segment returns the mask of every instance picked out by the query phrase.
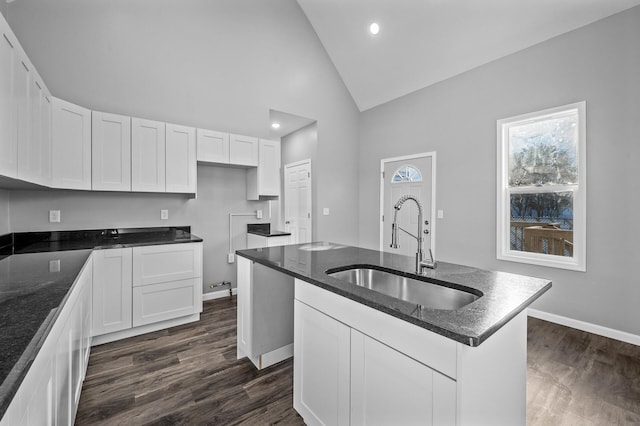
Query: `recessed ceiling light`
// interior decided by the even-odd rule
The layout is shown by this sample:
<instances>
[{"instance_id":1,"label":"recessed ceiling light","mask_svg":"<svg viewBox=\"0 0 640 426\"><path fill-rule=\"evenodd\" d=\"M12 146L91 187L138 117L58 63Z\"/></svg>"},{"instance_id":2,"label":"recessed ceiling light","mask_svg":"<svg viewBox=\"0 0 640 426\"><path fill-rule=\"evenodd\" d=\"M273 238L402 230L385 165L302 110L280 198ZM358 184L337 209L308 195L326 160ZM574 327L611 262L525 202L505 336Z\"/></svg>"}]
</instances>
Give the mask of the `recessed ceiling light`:
<instances>
[{"instance_id":1,"label":"recessed ceiling light","mask_svg":"<svg viewBox=\"0 0 640 426\"><path fill-rule=\"evenodd\" d=\"M276 122L273 122L271 125L271 126L273 129L277 129L280 128L280 123Z\"/></svg>"},{"instance_id":2,"label":"recessed ceiling light","mask_svg":"<svg viewBox=\"0 0 640 426\"><path fill-rule=\"evenodd\" d=\"M375 22L374 22L370 24L369 29L369 30L372 35L376 35L379 33L380 29L379 24Z\"/></svg>"}]
</instances>

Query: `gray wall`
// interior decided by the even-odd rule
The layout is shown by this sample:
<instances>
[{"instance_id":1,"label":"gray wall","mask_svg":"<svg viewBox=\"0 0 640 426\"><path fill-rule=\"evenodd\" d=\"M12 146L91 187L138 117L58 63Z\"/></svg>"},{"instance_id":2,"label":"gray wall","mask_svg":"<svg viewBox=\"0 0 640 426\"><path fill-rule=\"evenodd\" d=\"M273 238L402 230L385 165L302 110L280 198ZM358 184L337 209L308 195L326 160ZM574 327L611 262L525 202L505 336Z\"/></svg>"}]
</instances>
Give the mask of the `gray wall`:
<instances>
[{"instance_id":1,"label":"gray wall","mask_svg":"<svg viewBox=\"0 0 640 426\"><path fill-rule=\"evenodd\" d=\"M549 278L554 282L553 289L532 306L545 311L640 335L640 290L635 263L639 257L637 214L640 209L640 172L637 163L640 156L640 47L640 6L545 42L365 112L361 116L359 180L360 244L373 248L378 247L379 167L381 158L437 150L437 209L444 209L444 218L437 221L437 252L440 260ZM581 273L496 260L496 120L582 100L587 101L587 154L588 158L587 221L587 273Z\"/></svg>"},{"instance_id":2,"label":"gray wall","mask_svg":"<svg viewBox=\"0 0 640 426\"><path fill-rule=\"evenodd\" d=\"M321 212L320 206L317 206L317 180L315 175L315 171L317 158L317 149L318 139L317 122L304 127L281 138L282 160L282 169L284 173L284 166L288 164L307 159L311 159L312 181L312 206L316 212ZM317 215L312 222L312 232L313 236L317 236ZM282 181L281 193L284 194L284 177ZM281 218L280 225L284 227L283 222L285 218ZM284 206L281 202L280 208L283 213Z\"/></svg>"},{"instance_id":3,"label":"gray wall","mask_svg":"<svg viewBox=\"0 0 640 426\"><path fill-rule=\"evenodd\" d=\"M312 28L295 0L218 0L214 2L206 0L100 0L88 2L81 0L22 0L6 5L5 16L53 95L92 109L218 130L265 137L269 137L269 108L316 119L320 135L315 172L319 205L331 207L333 216L316 215L319 238L357 244L357 186L339 185L344 177L333 172L335 166L346 169L349 180L357 181L357 169L347 166L357 162L358 111ZM240 170L198 166L198 198L194 200L172 195L102 194L78 192L16 192L11 204L12 231L113 226L151 226L167 224L158 220L160 208L170 209L170 224L189 224L205 241L205 291L209 282L235 278L234 266L226 264L228 213L267 209L266 202L245 202L245 172ZM46 211L55 206L61 209L63 220L59 227L46 223ZM244 225L243 219L237 219L237 233ZM244 247L244 236L239 236L237 247Z\"/></svg>"},{"instance_id":4,"label":"gray wall","mask_svg":"<svg viewBox=\"0 0 640 426\"><path fill-rule=\"evenodd\" d=\"M9 192L5 190L0 190L0 235L6 234L10 232L9 213L10 214L9 206L10 206Z\"/></svg>"}]
</instances>

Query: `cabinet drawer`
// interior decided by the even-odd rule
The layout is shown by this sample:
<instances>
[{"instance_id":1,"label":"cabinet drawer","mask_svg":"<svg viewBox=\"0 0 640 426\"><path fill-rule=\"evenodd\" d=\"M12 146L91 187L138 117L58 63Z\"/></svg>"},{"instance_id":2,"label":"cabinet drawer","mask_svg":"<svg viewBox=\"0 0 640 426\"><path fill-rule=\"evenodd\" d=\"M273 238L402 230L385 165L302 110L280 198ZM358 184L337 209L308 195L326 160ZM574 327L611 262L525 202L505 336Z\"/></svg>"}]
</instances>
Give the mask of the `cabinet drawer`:
<instances>
[{"instance_id":1,"label":"cabinet drawer","mask_svg":"<svg viewBox=\"0 0 640 426\"><path fill-rule=\"evenodd\" d=\"M197 313L202 311L202 299L200 294L197 290L201 283L201 279L196 278L180 281L134 287L133 292L133 325L134 327Z\"/></svg>"},{"instance_id":2,"label":"cabinet drawer","mask_svg":"<svg viewBox=\"0 0 640 426\"><path fill-rule=\"evenodd\" d=\"M180 244L140 247L133 248L133 287L183 280L187 279L201 277L202 267L202 246L199 242L192 244Z\"/></svg>"}]
</instances>

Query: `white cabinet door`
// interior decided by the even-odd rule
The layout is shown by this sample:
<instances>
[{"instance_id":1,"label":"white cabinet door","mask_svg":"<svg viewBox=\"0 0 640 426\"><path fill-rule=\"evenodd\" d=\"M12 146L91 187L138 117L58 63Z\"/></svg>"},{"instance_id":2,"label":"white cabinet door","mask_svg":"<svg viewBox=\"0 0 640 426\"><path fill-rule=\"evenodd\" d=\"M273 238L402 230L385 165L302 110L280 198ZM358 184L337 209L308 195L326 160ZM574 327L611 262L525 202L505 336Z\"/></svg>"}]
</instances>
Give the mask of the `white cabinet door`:
<instances>
[{"instance_id":1,"label":"white cabinet door","mask_svg":"<svg viewBox=\"0 0 640 426\"><path fill-rule=\"evenodd\" d=\"M17 129L15 121L15 103L14 84L13 85L16 63L19 62L17 56L17 42L3 17L0 16L0 175L11 177L17 177Z\"/></svg>"},{"instance_id":2,"label":"white cabinet door","mask_svg":"<svg viewBox=\"0 0 640 426\"><path fill-rule=\"evenodd\" d=\"M135 327L197 313L202 311L202 304L201 281L195 278L186 280L174 281L150 285L139 286L133 288L133 326Z\"/></svg>"},{"instance_id":3,"label":"white cabinet door","mask_svg":"<svg viewBox=\"0 0 640 426\"><path fill-rule=\"evenodd\" d=\"M18 177L23 180L32 181L33 167L30 155L37 146L31 137L31 104L32 100L30 94L32 81L30 64L21 57L15 62L14 73L14 80L15 122L17 134L18 162Z\"/></svg>"},{"instance_id":4,"label":"white cabinet door","mask_svg":"<svg viewBox=\"0 0 640 426\"><path fill-rule=\"evenodd\" d=\"M184 244L172 244L153 246L133 247L133 287L200 277L202 276L202 243L186 243Z\"/></svg>"},{"instance_id":5,"label":"white cabinet door","mask_svg":"<svg viewBox=\"0 0 640 426\"><path fill-rule=\"evenodd\" d=\"M132 328L132 248L124 248L120 249L95 250L93 254L94 258L93 271L93 335L95 336L126 329Z\"/></svg>"},{"instance_id":6,"label":"white cabinet door","mask_svg":"<svg viewBox=\"0 0 640 426\"><path fill-rule=\"evenodd\" d=\"M197 168L196 149L196 129L191 127L182 126L173 124L166 124L166 192L181 193L196 193Z\"/></svg>"},{"instance_id":7,"label":"white cabinet door","mask_svg":"<svg viewBox=\"0 0 640 426\"><path fill-rule=\"evenodd\" d=\"M296 300L294 304L294 407L302 416L307 425L349 425L350 418L350 328L342 323Z\"/></svg>"},{"instance_id":8,"label":"white cabinet door","mask_svg":"<svg viewBox=\"0 0 640 426\"><path fill-rule=\"evenodd\" d=\"M258 138L234 134L229 134L229 146L230 156L229 163L234 165L258 167L259 146L259 142Z\"/></svg>"},{"instance_id":9,"label":"white cabinet door","mask_svg":"<svg viewBox=\"0 0 640 426\"><path fill-rule=\"evenodd\" d=\"M247 200L259 200L261 196L272 197L276 197L280 195L280 166L281 162L280 149L280 142L261 139L259 141L259 159L257 168L252 168L247 170Z\"/></svg>"},{"instance_id":10,"label":"white cabinet door","mask_svg":"<svg viewBox=\"0 0 640 426\"><path fill-rule=\"evenodd\" d=\"M52 186L58 188L91 190L91 111L87 109L53 97L52 149Z\"/></svg>"},{"instance_id":11,"label":"white cabinet door","mask_svg":"<svg viewBox=\"0 0 640 426\"><path fill-rule=\"evenodd\" d=\"M279 196L280 192L280 174L281 156L280 141L265 140L261 139L259 147L259 162L258 169L259 195L268 196Z\"/></svg>"},{"instance_id":12,"label":"white cabinet door","mask_svg":"<svg viewBox=\"0 0 640 426\"><path fill-rule=\"evenodd\" d=\"M229 151L229 134L210 130L201 129L197 129L197 161L201 162L227 164L230 162Z\"/></svg>"},{"instance_id":13,"label":"white cabinet door","mask_svg":"<svg viewBox=\"0 0 640 426\"><path fill-rule=\"evenodd\" d=\"M414 424L429 425L434 424L434 410L438 411L433 403L435 395L434 384L434 371L428 367L401 353L353 329L351 333L351 425L365 425ZM455 382L449 378L453 386L453 395L449 394L452 404L449 403L451 424L455 424Z\"/></svg>"},{"instance_id":14,"label":"white cabinet door","mask_svg":"<svg viewBox=\"0 0 640 426\"><path fill-rule=\"evenodd\" d=\"M131 118L131 131L132 137L131 142L132 150L131 154L132 166L132 191L137 192L165 192L165 123L137 118Z\"/></svg>"},{"instance_id":15,"label":"white cabinet door","mask_svg":"<svg viewBox=\"0 0 640 426\"><path fill-rule=\"evenodd\" d=\"M28 76L20 75L20 83L26 76L28 85L26 94L27 98L19 97L18 120L19 141L18 150L18 179L43 185L50 185L51 116L51 99L49 94L34 68L22 61L25 72L29 66ZM23 91L25 86L20 85Z\"/></svg>"},{"instance_id":16,"label":"white cabinet door","mask_svg":"<svg viewBox=\"0 0 640 426\"><path fill-rule=\"evenodd\" d=\"M41 112L40 113L41 120L40 124L41 128L40 134L41 144L40 142L41 156L41 182L38 183L48 186L51 185L51 163L52 141L52 125L53 99L50 93L46 90L44 90L40 105Z\"/></svg>"},{"instance_id":17,"label":"white cabinet door","mask_svg":"<svg viewBox=\"0 0 640 426\"><path fill-rule=\"evenodd\" d=\"M92 189L107 191L131 191L131 118L127 116L92 111Z\"/></svg>"}]
</instances>

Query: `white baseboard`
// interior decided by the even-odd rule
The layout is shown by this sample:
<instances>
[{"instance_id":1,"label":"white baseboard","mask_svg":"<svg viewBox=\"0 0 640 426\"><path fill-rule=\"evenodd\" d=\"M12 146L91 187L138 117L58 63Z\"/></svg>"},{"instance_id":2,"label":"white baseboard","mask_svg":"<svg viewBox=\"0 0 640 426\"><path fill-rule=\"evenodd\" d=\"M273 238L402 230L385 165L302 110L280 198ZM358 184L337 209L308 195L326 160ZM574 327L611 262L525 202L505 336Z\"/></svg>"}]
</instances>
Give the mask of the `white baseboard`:
<instances>
[{"instance_id":1,"label":"white baseboard","mask_svg":"<svg viewBox=\"0 0 640 426\"><path fill-rule=\"evenodd\" d=\"M633 334L590 323L554 314L549 313L535 309L529 308L527 314L532 317L544 320L594 334L640 346L640 336Z\"/></svg>"},{"instance_id":2,"label":"white baseboard","mask_svg":"<svg viewBox=\"0 0 640 426\"><path fill-rule=\"evenodd\" d=\"M211 292L203 293L203 301L211 300L225 297L229 297L229 291L230 290L226 289L224 290L220 290ZM233 295L237 295L237 288L233 288L232 293Z\"/></svg>"}]
</instances>

